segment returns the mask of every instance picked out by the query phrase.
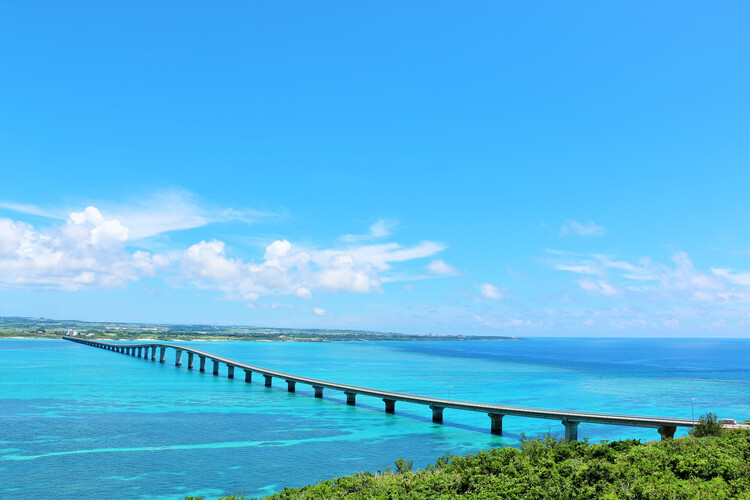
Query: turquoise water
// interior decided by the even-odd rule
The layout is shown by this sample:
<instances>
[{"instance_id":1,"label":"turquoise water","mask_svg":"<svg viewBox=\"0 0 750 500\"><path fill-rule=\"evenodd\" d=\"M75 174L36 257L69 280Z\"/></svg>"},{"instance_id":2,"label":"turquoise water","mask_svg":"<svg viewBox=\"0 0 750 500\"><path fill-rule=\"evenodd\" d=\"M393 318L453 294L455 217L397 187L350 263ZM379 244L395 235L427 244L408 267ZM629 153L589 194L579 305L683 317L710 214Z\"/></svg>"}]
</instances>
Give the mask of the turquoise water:
<instances>
[{"instance_id":1,"label":"turquoise water","mask_svg":"<svg viewBox=\"0 0 750 500\"><path fill-rule=\"evenodd\" d=\"M485 448L517 445L520 435L563 434L563 426L555 421L505 417L503 437L490 435L488 416L446 409L444 425L433 425L429 408L397 402L395 415L384 414L381 400L359 396L356 407L346 406L343 394L327 390L323 400L313 398L310 387L298 385L296 394L287 394L285 382L275 379L273 388L265 388L261 377L246 385L240 372L236 380L227 379L224 367L220 377L63 341L31 340L0 340L0 498L103 498L174 499L193 494L212 496L233 493L261 496L283 489L362 470L382 470L399 457L412 459L419 468L446 453L463 454ZM261 342L190 342L191 346L240 361L301 375L388 390L464 400L533 407L691 418L691 398L696 416L711 410L724 417L750 420L750 340L650 339L533 339L524 341L275 343ZM658 439L656 430L581 424L578 437L594 440L626 438Z\"/></svg>"}]
</instances>

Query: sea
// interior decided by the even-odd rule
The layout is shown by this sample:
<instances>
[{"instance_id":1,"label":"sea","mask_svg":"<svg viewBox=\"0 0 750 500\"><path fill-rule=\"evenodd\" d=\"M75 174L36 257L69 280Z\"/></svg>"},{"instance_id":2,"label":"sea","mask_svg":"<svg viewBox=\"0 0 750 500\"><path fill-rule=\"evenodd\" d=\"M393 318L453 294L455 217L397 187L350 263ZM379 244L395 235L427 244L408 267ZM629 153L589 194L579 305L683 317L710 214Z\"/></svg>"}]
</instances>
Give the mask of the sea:
<instances>
[{"instance_id":1,"label":"sea","mask_svg":"<svg viewBox=\"0 0 750 500\"><path fill-rule=\"evenodd\" d=\"M267 389L259 375L246 384L242 370L230 380L223 365L219 376L174 366L173 355L163 364L61 340L0 339L0 499L52 498L59 499L181 499L187 496L215 497L234 494L252 498L361 471L385 470L401 457L421 468L447 454L463 455L490 448L519 446L522 439L565 435L560 421L505 416L502 436L491 435L488 415L445 409L443 425L432 423L429 407L397 402L395 414L384 414L382 401L358 395L356 406L347 406L344 394L326 389L323 399L314 399L312 388L297 383L297 393L288 393L283 379ZM188 342L183 344L249 364L294 374L354 385L450 399L529 407L691 419L711 411L721 418L750 419L750 339L535 338L522 340L474 341L264 342ZM579 438L594 442L631 438L647 441L660 439L656 430L583 423L578 430Z\"/></svg>"}]
</instances>

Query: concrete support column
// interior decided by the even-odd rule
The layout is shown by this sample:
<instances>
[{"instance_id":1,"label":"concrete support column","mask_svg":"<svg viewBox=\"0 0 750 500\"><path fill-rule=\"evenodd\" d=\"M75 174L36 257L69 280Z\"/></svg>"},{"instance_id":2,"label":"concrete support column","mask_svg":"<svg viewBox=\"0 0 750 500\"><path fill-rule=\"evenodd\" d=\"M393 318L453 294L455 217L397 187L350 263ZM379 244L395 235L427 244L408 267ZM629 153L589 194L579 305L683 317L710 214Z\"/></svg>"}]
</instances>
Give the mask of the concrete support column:
<instances>
[{"instance_id":1,"label":"concrete support column","mask_svg":"<svg viewBox=\"0 0 750 500\"><path fill-rule=\"evenodd\" d=\"M234 377L234 368L236 368L232 365L227 365L227 376L229 379L233 379Z\"/></svg>"},{"instance_id":2,"label":"concrete support column","mask_svg":"<svg viewBox=\"0 0 750 500\"><path fill-rule=\"evenodd\" d=\"M286 380L288 387L288 392L293 393L295 392L296 381L292 380Z\"/></svg>"},{"instance_id":3,"label":"concrete support column","mask_svg":"<svg viewBox=\"0 0 750 500\"><path fill-rule=\"evenodd\" d=\"M491 419L491 434L502 435L502 420L504 416L503 414L493 413L488 414Z\"/></svg>"},{"instance_id":4,"label":"concrete support column","mask_svg":"<svg viewBox=\"0 0 750 500\"><path fill-rule=\"evenodd\" d=\"M138 347L137 350L137 357L141 358L143 353L143 349L142 347Z\"/></svg>"},{"instance_id":5,"label":"concrete support column","mask_svg":"<svg viewBox=\"0 0 750 500\"><path fill-rule=\"evenodd\" d=\"M154 361L155 361L156 357L156 351L157 347L156 346L152 346L151 353L151 360Z\"/></svg>"},{"instance_id":6,"label":"concrete support column","mask_svg":"<svg viewBox=\"0 0 750 500\"><path fill-rule=\"evenodd\" d=\"M217 360L212 360L213 362L213 375L214 375L218 376L219 372L219 361Z\"/></svg>"},{"instance_id":7,"label":"concrete support column","mask_svg":"<svg viewBox=\"0 0 750 500\"><path fill-rule=\"evenodd\" d=\"M146 346L145 348L144 346L144 350L143 357L144 359L148 359L149 355L149 352L150 346Z\"/></svg>"},{"instance_id":8,"label":"concrete support column","mask_svg":"<svg viewBox=\"0 0 750 500\"><path fill-rule=\"evenodd\" d=\"M200 372L205 372L205 364L206 360L205 356L199 356L200 358Z\"/></svg>"},{"instance_id":9,"label":"concrete support column","mask_svg":"<svg viewBox=\"0 0 750 500\"><path fill-rule=\"evenodd\" d=\"M165 363L165 361L166 347L160 347L160 363Z\"/></svg>"},{"instance_id":10,"label":"concrete support column","mask_svg":"<svg viewBox=\"0 0 750 500\"><path fill-rule=\"evenodd\" d=\"M182 352L184 352L180 349L176 349L175 360L175 366L181 366L181 362Z\"/></svg>"},{"instance_id":11,"label":"concrete support column","mask_svg":"<svg viewBox=\"0 0 750 500\"><path fill-rule=\"evenodd\" d=\"M563 419L562 422L565 427L565 440L569 442L570 441L576 441L578 437L578 425L581 423L576 421L571 421L567 419Z\"/></svg>"},{"instance_id":12,"label":"concrete support column","mask_svg":"<svg viewBox=\"0 0 750 500\"><path fill-rule=\"evenodd\" d=\"M432 419L433 423L443 423L443 413L444 407L429 405L432 410Z\"/></svg>"},{"instance_id":13,"label":"concrete support column","mask_svg":"<svg viewBox=\"0 0 750 500\"><path fill-rule=\"evenodd\" d=\"M394 414L395 412L395 400L386 398L383 398L383 402L385 403L385 413L390 414Z\"/></svg>"},{"instance_id":14,"label":"concrete support column","mask_svg":"<svg viewBox=\"0 0 750 500\"><path fill-rule=\"evenodd\" d=\"M325 389L321 386L313 385L314 393L314 397L317 398L322 398L323 396L323 389Z\"/></svg>"},{"instance_id":15,"label":"concrete support column","mask_svg":"<svg viewBox=\"0 0 750 500\"><path fill-rule=\"evenodd\" d=\"M194 369L193 368L194 362L194 354L193 352L189 352L188 355L188 364L187 368L190 370Z\"/></svg>"},{"instance_id":16,"label":"concrete support column","mask_svg":"<svg viewBox=\"0 0 750 500\"><path fill-rule=\"evenodd\" d=\"M252 371L250 370L245 369L244 371L245 373L245 381L246 383L250 383L252 380Z\"/></svg>"},{"instance_id":17,"label":"concrete support column","mask_svg":"<svg viewBox=\"0 0 750 500\"><path fill-rule=\"evenodd\" d=\"M347 399L346 404L351 406L355 406L356 402L356 393L352 392L345 391L345 392Z\"/></svg>"},{"instance_id":18,"label":"concrete support column","mask_svg":"<svg viewBox=\"0 0 750 500\"><path fill-rule=\"evenodd\" d=\"M658 428L658 431L661 437L661 440L664 441L667 439L673 439L676 431L676 426L662 426Z\"/></svg>"},{"instance_id":19,"label":"concrete support column","mask_svg":"<svg viewBox=\"0 0 750 500\"><path fill-rule=\"evenodd\" d=\"M272 385L272 376L270 375L264 374L265 382L265 386L267 387L271 387Z\"/></svg>"}]
</instances>

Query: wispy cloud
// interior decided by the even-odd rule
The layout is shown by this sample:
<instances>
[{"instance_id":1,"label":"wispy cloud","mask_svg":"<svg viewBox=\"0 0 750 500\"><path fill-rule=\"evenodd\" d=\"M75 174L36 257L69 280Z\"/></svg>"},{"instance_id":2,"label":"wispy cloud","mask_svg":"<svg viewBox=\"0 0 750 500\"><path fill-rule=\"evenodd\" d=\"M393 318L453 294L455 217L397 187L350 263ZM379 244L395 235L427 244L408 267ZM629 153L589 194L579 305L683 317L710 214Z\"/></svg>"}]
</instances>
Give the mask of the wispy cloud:
<instances>
[{"instance_id":1,"label":"wispy cloud","mask_svg":"<svg viewBox=\"0 0 750 500\"><path fill-rule=\"evenodd\" d=\"M456 276L461 273L455 268L441 259L437 259L432 261L427 265L427 269L433 273L437 275L450 276Z\"/></svg>"},{"instance_id":2,"label":"wispy cloud","mask_svg":"<svg viewBox=\"0 0 750 500\"><path fill-rule=\"evenodd\" d=\"M486 298L493 300L498 300L502 299L504 295L501 289L496 286L489 283L481 283L479 287L481 294Z\"/></svg>"},{"instance_id":3,"label":"wispy cloud","mask_svg":"<svg viewBox=\"0 0 750 500\"><path fill-rule=\"evenodd\" d=\"M735 272L722 268L711 268L709 273L696 267L686 252L677 250L671 257L670 262L661 263L655 262L650 258L641 258L634 262L599 254L578 255L561 252L549 253L554 256L540 261L554 269L587 276L586 278L574 281L584 290L593 294L624 298L640 296L647 296L653 301L690 301L700 303L719 303L726 305L750 302L750 272Z\"/></svg>"},{"instance_id":4,"label":"wispy cloud","mask_svg":"<svg viewBox=\"0 0 750 500\"><path fill-rule=\"evenodd\" d=\"M0 208L21 214L37 216L54 219L63 220L65 219L65 214L63 214L58 210L43 208L36 205L10 202L4 202L0 201Z\"/></svg>"},{"instance_id":5,"label":"wispy cloud","mask_svg":"<svg viewBox=\"0 0 750 500\"><path fill-rule=\"evenodd\" d=\"M238 221L249 224L262 218L279 216L274 213L242 208L216 206L201 200L191 192L178 188L160 190L143 197L135 197L123 202L119 202L110 200L92 203L105 218L118 221L129 228L128 240L134 241L164 233L192 229L220 222ZM72 210L64 207L52 208L44 208L33 205L10 202L0 202L0 208L24 214L64 220Z\"/></svg>"},{"instance_id":6,"label":"wispy cloud","mask_svg":"<svg viewBox=\"0 0 750 500\"><path fill-rule=\"evenodd\" d=\"M398 225L398 221L380 219L370 226L368 233L359 235L351 234L345 234L340 237L341 240L348 243L354 243L386 237L391 235L394 228Z\"/></svg>"},{"instance_id":7,"label":"wispy cloud","mask_svg":"<svg viewBox=\"0 0 750 500\"><path fill-rule=\"evenodd\" d=\"M568 236L572 235L583 236L602 236L605 232L605 228L596 224L592 221L585 223L571 220L567 220L561 227L559 234L561 236Z\"/></svg>"}]
</instances>

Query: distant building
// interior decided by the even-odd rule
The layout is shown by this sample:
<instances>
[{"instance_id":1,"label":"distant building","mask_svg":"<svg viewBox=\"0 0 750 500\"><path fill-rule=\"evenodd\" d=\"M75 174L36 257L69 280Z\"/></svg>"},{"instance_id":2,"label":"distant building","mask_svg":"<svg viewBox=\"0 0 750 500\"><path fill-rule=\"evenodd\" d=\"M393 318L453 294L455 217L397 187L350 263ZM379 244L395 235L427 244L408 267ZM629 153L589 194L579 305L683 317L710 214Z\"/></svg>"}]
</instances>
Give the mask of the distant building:
<instances>
[{"instance_id":1,"label":"distant building","mask_svg":"<svg viewBox=\"0 0 750 500\"><path fill-rule=\"evenodd\" d=\"M78 336L78 331L76 330L68 329L66 334L69 336Z\"/></svg>"}]
</instances>

